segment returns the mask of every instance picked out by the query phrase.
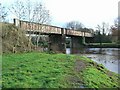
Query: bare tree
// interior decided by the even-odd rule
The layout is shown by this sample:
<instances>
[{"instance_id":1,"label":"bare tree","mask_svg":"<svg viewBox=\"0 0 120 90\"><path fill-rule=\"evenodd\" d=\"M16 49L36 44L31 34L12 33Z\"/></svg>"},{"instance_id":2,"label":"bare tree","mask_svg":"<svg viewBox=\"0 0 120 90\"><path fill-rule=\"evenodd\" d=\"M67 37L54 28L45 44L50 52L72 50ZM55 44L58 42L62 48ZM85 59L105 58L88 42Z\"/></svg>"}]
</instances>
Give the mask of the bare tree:
<instances>
[{"instance_id":1,"label":"bare tree","mask_svg":"<svg viewBox=\"0 0 120 90\"><path fill-rule=\"evenodd\" d=\"M22 0L15 0L15 1L12 5L11 3L11 7L9 9L10 12L14 14L12 15L15 15L17 19L22 20L26 19L25 18L25 14L26 16L25 9L26 11L24 3L23 4ZM16 45L12 48L16 48L19 44L19 33L18 31L18 36L16 41ZM20 24L19 23L18 28L20 28Z\"/></svg>"},{"instance_id":2,"label":"bare tree","mask_svg":"<svg viewBox=\"0 0 120 90\"><path fill-rule=\"evenodd\" d=\"M103 22L102 25L102 32L104 36L105 33L105 22Z\"/></svg>"},{"instance_id":3,"label":"bare tree","mask_svg":"<svg viewBox=\"0 0 120 90\"><path fill-rule=\"evenodd\" d=\"M101 46L102 45L102 41L101 30L101 26L99 25L98 24L96 28L98 29L96 30L97 32L98 37L96 37L100 39L98 39L99 41Z\"/></svg>"},{"instance_id":4,"label":"bare tree","mask_svg":"<svg viewBox=\"0 0 120 90\"><path fill-rule=\"evenodd\" d=\"M106 35L110 32L109 23L107 23L103 22L102 25L101 30L102 28L102 34L105 35Z\"/></svg>"},{"instance_id":5,"label":"bare tree","mask_svg":"<svg viewBox=\"0 0 120 90\"><path fill-rule=\"evenodd\" d=\"M32 30L32 28L31 28L33 24L34 23L38 23L39 25L39 30L42 30L43 29L43 25L41 24L45 24L49 22L50 20L50 19L49 15L50 17L49 12L50 11L46 10L46 9L42 4L41 2L33 4L34 3L30 1L32 0L25 0L23 4L23 1L21 0L16 0L18 1L14 2L15 3L10 6L12 7L8 9L12 12L12 13L16 15L16 17L20 20L24 20L24 19L28 21L29 23L29 31L31 32ZM30 49L31 52L31 34L30 32L29 34L29 38L28 45ZM39 32L39 35L35 35L37 36L37 44L36 42L38 48L38 43L40 34Z\"/></svg>"},{"instance_id":6,"label":"bare tree","mask_svg":"<svg viewBox=\"0 0 120 90\"><path fill-rule=\"evenodd\" d=\"M66 25L66 29L67 28L75 30L79 30L83 28L84 27L83 24L77 21L70 21L72 22L68 22Z\"/></svg>"},{"instance_id":7,"label":"bare tree","mask_svg":"<svg viewBox=\"0 0 120 90\"><path fill-rule=\"evenodd\" d=\"M120 17L119 17L115 19L114 21L114 25L117 29L118 28L120 27Z\"/></svg>"},{"instance_id":8,"label":"bare tree","mask_svg":"<svg viewBox=\"0 0 120 90\"><path fill-rule=\"evenodd\" d=\"M6 8L3 6L2 5L0 2L0 22L4 22L6 18L6 17L8 14Z\"/></svg>"},{"instance_id":9,"label":"bare tree","mask_svg":"<svg viewBox=\"0 0 120 90\"><path fill-rule=\"evenodd\" d=\"M29 30L30 32L28 38L29 38L28 41L28 45L30 52L31 50L31 37L32 39L31 34L32 34L31 31L32 31L31 28L33 24L32 25L33 21L33 16L34 18L33 13L33 5L31 1L32 0L27 0L26 3L25 12L26 10L26 20L30 23L28 24L29 26Z\"/></svg>"},{"instance_id":10,"label":"bare tree","mask_svg":"<svg viewBox=\"0 0 120 90\"><path fill-rule=\"evenodd\" d=\"M43 29L43 25L41 24L46 24L50 22L49 11L47 10L46 9L42 4L43 3L39 2L34 3L30 0L26 0L26 5L25 9L27 16L26 14L26 18L29 23L29 31L32 32L30 31L35 32L31 30L34 28L30 28L33 26L33 23L37 23L39 27L38 29L41 30ZM38 36L36 33L36 47L38 47L39 40L40 36L40 31ZM31 46L31 41L32 35L31 34L33 33L29 33L29 41L28 45L30 48L31 51L31 47L30 44Z\"/></svg>"},{"instance_id":11,"label":"bare tree","mask_svg":"<svg viewBox=\"0 0 120 90\"><path fill-rule=\"evenodd\" d=\"M107 35L105 34L109 33L110 28L109 30L109 24L104 22L102 22L102 25L97 25L97 27L96 27L102 35Z\"/></svg>"},{"instance_id":12,"label":"bare tree","mask_svg":"<svg viewBox=\"0 0 120 90\"><path fill-rule=\"evenodd\" d=\"M114 21L114 25L111 26L111 31L112 37L112 41L116 43L120 43L120 17L116 18Z\"/></svg>"},{"instance_id":13,"label":"bare tree","mask_svg":"<svg viewBox=\"0 0 120 90\"><path fill-rule=\"evenodd\" d=\"M50 18L49 11L41 4L43 3L38 2L40 3L36 3L35 6L34 10L33 17L34 22L37 22L39 25L39 30L40 30L44 29L43 25L44 26L43 24L48 24L50 22ZM37 37L37 42L36 43L37 47L38 47L40 36L40 31L39 34Z\"/></svg>"},{"instance_id":14,"label":"bare tree","mask_svg":"<svg viewBox=\"0 0 120 90\"><path fill-rule=\"evenodd\" d=\"M25 11L25 9L26 11L25 6L22 0L15 0L15 1L11 6L9 9L9 11L13 13L19 20L21 20L25 19L25 13L26 15Z\"/></svg>"}]
</instances>

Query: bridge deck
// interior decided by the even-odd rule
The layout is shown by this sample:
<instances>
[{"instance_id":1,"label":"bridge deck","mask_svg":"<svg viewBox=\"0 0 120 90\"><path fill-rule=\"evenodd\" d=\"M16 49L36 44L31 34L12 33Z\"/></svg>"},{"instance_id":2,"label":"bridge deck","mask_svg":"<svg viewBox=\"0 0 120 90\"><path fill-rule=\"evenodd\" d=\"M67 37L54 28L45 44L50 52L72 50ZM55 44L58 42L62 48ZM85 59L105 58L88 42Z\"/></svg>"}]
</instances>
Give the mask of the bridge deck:
<instances>
[{"instance_id":1,"label":"bridge deck","mask_svg":"<svg viewBox=\"0 0 120 90\"><path fill-rule=\"evenodd\" d=\"M72 29L67 29L55 26L48 25L44 24L32 23L26 21L22 21L20 20L14 19L14 23L16 26L20 26L20 27L28 32L37 32L43 34L64 34L70 36L82 36L89 37L93 37L93 34L91 33L79 31L71 30Z\"/></svg>"}]
</instances>

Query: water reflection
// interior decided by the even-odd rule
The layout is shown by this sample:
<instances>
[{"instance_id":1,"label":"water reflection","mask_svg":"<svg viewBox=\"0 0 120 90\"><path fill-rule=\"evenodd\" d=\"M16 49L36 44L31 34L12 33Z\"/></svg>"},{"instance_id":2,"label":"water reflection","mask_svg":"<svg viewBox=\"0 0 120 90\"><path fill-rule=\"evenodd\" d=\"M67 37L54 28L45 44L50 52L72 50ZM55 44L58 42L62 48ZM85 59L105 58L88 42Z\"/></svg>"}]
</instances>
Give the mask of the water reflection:
<instances>
[{"instance_id":1,"label":"water reflection","mask_svg":"<svg viewBox=\"0 0 120 90\"><path fill-rule=\"evenodd\" d=\"M116 73L120 73L120 71L118 70L120 70L119 66L120 64L119 55L120 49L116 48L85 48L81 50L80 51L79 53L75 53L75 54L85 56L100 64L102 64L109 70ZM66 51L67 54L70 54L71 53L70 48L67 48Z\"/></svg>"}]
</instances>

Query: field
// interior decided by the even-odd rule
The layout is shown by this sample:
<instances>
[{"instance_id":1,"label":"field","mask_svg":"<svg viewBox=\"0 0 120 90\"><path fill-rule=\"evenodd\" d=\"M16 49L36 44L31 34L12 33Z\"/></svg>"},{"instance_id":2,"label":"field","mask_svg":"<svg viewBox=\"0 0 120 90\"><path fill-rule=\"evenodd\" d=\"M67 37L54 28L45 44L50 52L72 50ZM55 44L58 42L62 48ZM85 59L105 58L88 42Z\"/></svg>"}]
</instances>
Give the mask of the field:
<instances>
[{"instance_id":1,"label":"field","mask_svg":"<svg viewBox=\"0 0 120 90\"><path fill-rule=\"evenodd\" d=\"M99 65L87 58L82 56L69 55L61 54L49 54L45 53L31 52L33 53L29 53L9 54L4 54L2 58L2 87L5 88L82 88L106 88L104 87L110 88L119 87L118 82L118 75L107 70L101 65Z\"/></svg>"}]
</instances>

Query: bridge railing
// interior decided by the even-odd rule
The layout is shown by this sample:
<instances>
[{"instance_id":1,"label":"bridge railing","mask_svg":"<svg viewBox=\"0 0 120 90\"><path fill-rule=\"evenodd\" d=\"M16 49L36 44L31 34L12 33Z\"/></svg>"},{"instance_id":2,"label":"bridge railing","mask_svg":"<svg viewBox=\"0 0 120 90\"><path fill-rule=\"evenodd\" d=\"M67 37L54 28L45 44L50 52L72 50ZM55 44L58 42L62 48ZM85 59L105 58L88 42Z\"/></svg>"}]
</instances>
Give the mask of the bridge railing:
<instances>
[{"instance_id":1,"label":"bridge railing","mask_svg":"<svg viewBox=\"0 0 120 90\"><path fill-rule=\"evenodd\" d=\"M67 30L67 35L71 35L78 36L83 36L83 32L79 31L71 30Z\"/></svg>"}]
</instances>

